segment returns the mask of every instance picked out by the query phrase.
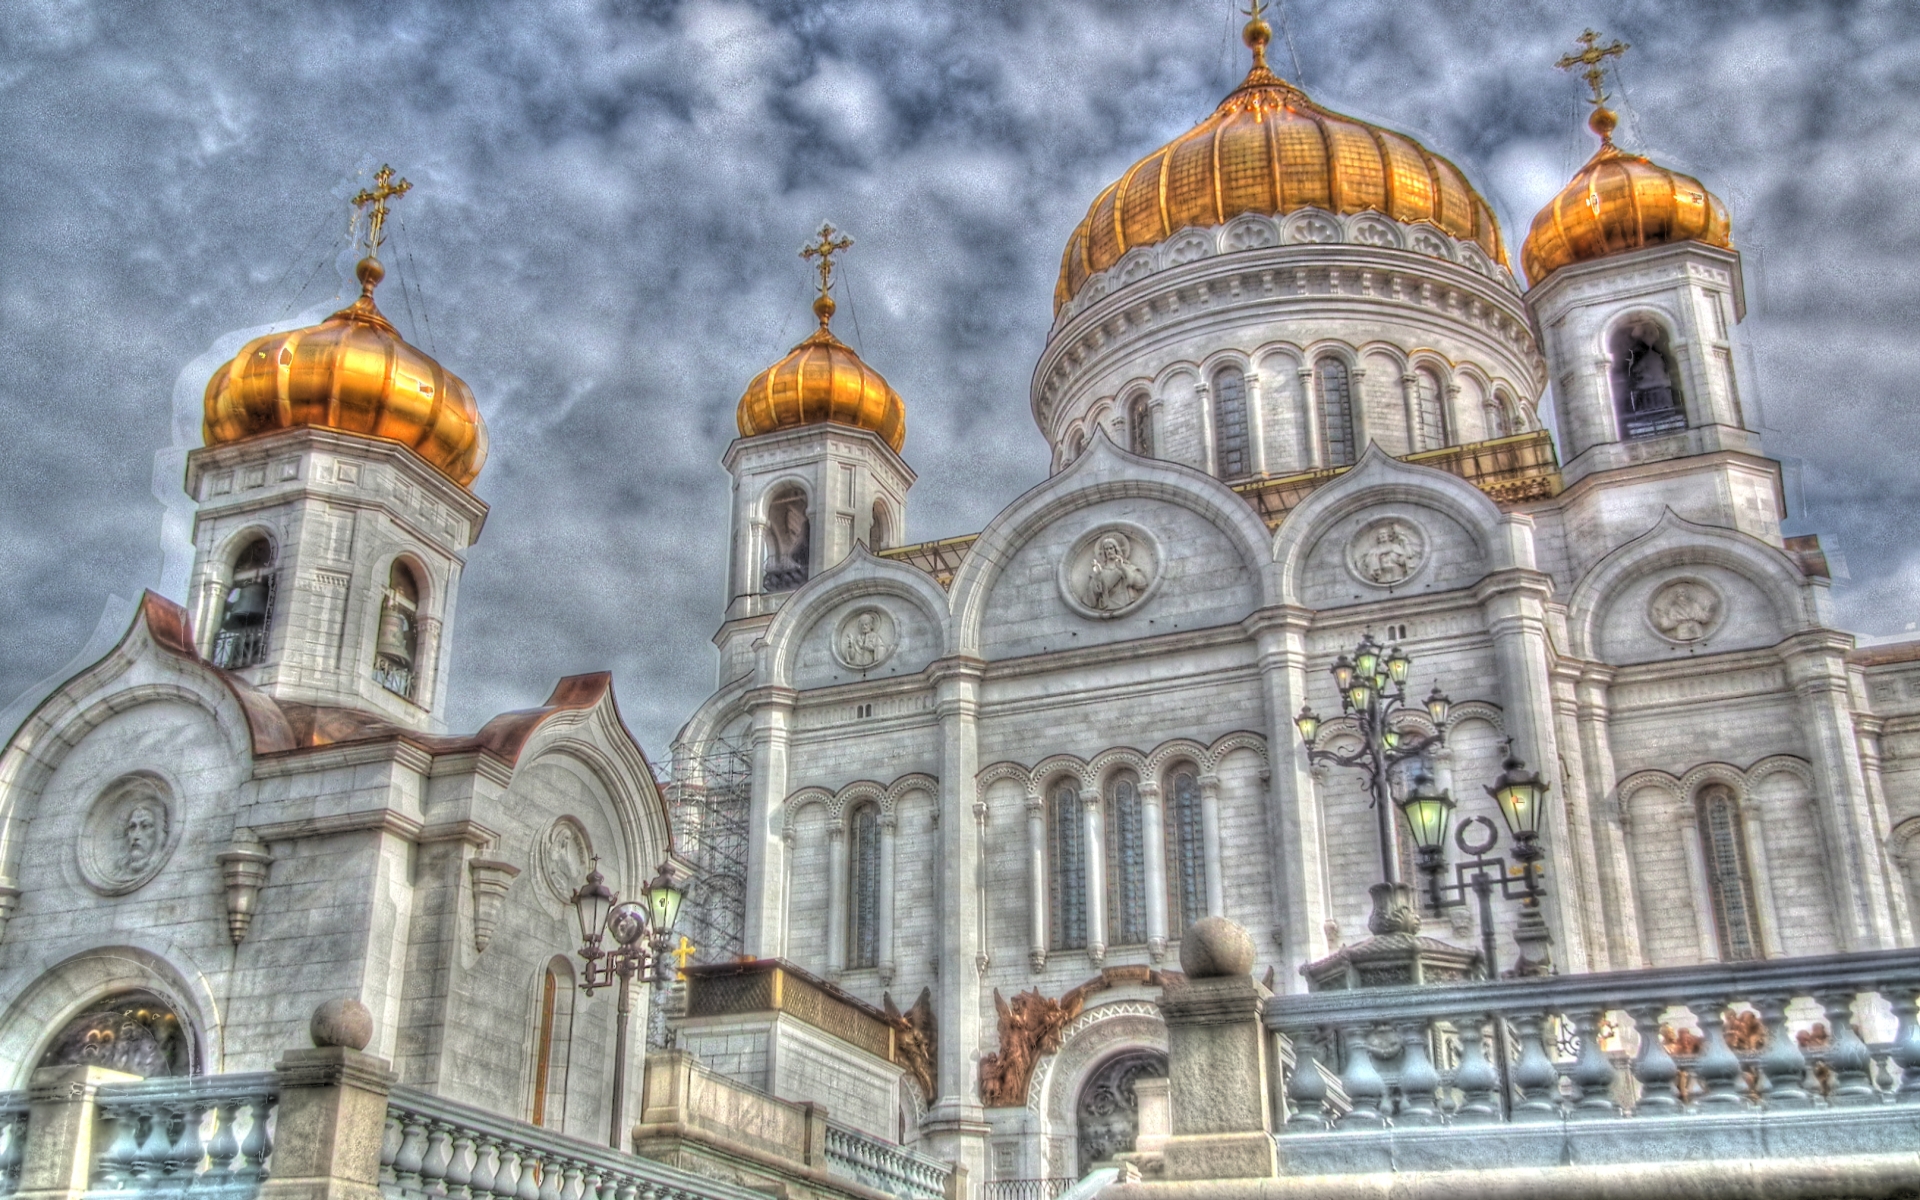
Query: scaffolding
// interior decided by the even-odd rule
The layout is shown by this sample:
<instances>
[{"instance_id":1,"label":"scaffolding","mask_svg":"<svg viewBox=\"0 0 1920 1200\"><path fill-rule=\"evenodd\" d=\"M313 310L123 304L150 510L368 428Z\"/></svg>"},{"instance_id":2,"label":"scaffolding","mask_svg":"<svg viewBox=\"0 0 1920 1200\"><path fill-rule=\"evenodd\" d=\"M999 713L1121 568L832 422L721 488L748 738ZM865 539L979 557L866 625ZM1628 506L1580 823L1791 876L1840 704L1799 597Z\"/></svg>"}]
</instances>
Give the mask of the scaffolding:
<instances>
[{"instance_id":1,"label":"scaffolding","mask_svg":"<svg viewBox=\"0 0 1920 1200\"><path fill-rule=\"evenodd\" d=\"M678 748L668 796L681 856L691 863L695 872L687 887L680 924L695 947L694 963L732 963L743 952L751 772L751 757L746 748L729 739L718 737Z\"/></svg>"}]
</instances>

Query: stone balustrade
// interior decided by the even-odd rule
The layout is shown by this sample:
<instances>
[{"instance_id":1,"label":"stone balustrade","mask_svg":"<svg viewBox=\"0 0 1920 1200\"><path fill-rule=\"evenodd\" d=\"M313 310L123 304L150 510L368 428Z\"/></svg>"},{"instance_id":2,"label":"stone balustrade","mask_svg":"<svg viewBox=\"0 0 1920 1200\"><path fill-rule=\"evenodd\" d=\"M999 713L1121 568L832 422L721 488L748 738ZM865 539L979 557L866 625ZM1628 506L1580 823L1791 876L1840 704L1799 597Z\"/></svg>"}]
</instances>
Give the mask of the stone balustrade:
<instances>
[{"instance_id":1,"label":"stone balustrade","mask_svg":"<svg viewBox=\"0 0 1920 1200\"><path fill-rule=\"evenodd\" d=\"M386 1134L380 1152L380 1189L389 1200L759 1200L765 1195L739 1186L703 1178L410 1088L393 1087L388 1100Z\"/></svg>"},{"instance_id":2,"label":"stone balustrade","mask_svg":"<svg viewBox=\"0 0 1920 1200\"><path fill-rule=\"evenodd\" d=\"M107 1194L252 1196L270 1173L278 1083L272 1072L139 1080L100 1085L95 1100L101 1150L92 1168L90 1193Z\"/></svg>"},{"instance_id":3,"label":"stone balustrade","mask_svg":"<svg viewBox=\"0 0 1920 1200\"><path fill-rule=\"evenodd\" d=\"M951 1164L924 1156L844 1127L829 1124L826 1140L826 1163L831 1172L903 1200L940 1200L947 1195L953 1173Z\"/></svg>"}]
</instances>

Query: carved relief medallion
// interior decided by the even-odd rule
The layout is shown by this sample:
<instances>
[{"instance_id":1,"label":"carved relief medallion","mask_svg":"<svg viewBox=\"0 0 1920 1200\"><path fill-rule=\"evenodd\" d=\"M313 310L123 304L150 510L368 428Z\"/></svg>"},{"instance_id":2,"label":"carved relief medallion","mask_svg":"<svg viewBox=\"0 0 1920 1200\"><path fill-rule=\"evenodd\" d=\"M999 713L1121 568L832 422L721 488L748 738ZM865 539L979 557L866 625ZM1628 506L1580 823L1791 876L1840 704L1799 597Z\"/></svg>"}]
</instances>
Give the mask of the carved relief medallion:
<instances>
[{"instance_id":1,"label":"carved relief medallion","mask_svg":"<svg viewBox=\"0 0 1920 1200\"><path fill-rule=\"evenodd\" d=\"M1411 521L1397 517L1387 517L1368 523L1356 534L1348 545L1347 560L1350 571L1362 582L1376 587L1394 587L1411 579L1423 566L1427 557L1427 542L1424 532Z\"/></svg>"},{"instance_id":2,"label":"carved relief medallion","mask_svg":"<svg viewBox=\"0 0 1920 1200\"><path fill-rule=\"evenodd\" d=\"M1647 615L1649 622L1662 637L1674 642L1684 644L1700 641L1708 636L1717 628L1726 605L1710 585L1695 579L1675 579L1657 588L1649 600Z\"/></svg>"},{"instance_id":3,"label":"carved relief medallion","mask_svg":"<svg viewBox=\"0 0 1920 1200\"><path fill-rule=\"evenodd\" d=\"M1060 588L1069 605L1085 617L1108 618L1124 615L1141 605L1157 587L1161 573L1160 553L1152 536L1137 526L1116 523L1102 526L1083 536L1060 564Z\"/></svg>"},{"instance_id":4,"label":"carved relief medallion","mask_svg":"<svg viewBox=\"0 0 1920 1200\"><path fill-rule=\"evenodd\" d=\"M593 856L590 839L581 824L573 817L562 817L555 820L541 836L536 847L536 854L543 880L550 893L563 904L570 903L575 890L584 884Z\"/></svg>"},{"instance_id":5,"label":"carved relief medallion","mask_svg":"<svg viewBox=\"0 0 1920 1200\"><path fill-rule=\"evenodd\" d=\"M898 644L897 628L894 619L886 610L875 607L863 607L852 612L841 621L835 633L833 647L836 658L848 669L864 672L884 664L894 653Z\"/></svg>"},{"instance_id":6,"label":"carved relief medallion","mask_svg":"<svg viewBox=\"0 0 1920 1200\"><path fill-rule=\"evenodd\" d=\"M94 802L85 820L78 848L78 866L84 882L97 893L110 896L129 894L152 880L165 865L177 842L179 832L165 784L147 775L133 775L114 782Z\"/></svg>"}]
</instances>

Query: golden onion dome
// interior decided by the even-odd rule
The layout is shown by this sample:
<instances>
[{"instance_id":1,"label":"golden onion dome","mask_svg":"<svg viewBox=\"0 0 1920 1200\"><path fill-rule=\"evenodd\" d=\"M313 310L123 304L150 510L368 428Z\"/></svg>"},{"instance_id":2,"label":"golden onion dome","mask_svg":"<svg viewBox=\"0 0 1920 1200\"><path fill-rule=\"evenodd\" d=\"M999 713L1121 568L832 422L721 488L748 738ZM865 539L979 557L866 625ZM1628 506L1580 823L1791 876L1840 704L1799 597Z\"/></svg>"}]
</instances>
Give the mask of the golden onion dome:
<instances>
[{"instance_id":1,"label":"golden onion dome","mask_svg":"<svg viewBox=\"0 0 1920 1200\"><path fill-rule=\"evenodd\" d=\"M1601 147L1549 204L1536 215L1522 249L1522 264L1530 285L1536 286L1562 267L1634 250L1692 240L1732 250L1730 219L1726 206L1696 179L1620 150L1610 139L1618 119L1608 108L1596 106L1588 124L1601 139Z\"/></svg>"},{"instance_id":2,"label":"golden onion dome","mask_svg":"<svg viewBox=\"0 0 1920 1200\"><path fill-rule=\"evenodd\" d=\"M813 304L820 328L752 379L737 405L737 427L743 437L829 422L872 431L898 453L905 442L905 411L903 401L882 376L830 332L829 324L836 303L823 292Z\"/></svg>"},{"instance_id":3,"label":"golden onion dome","mask_svg":"<svg viewBox=\"0 0 1920 1200\"><path fill-rule=\"evenodd\" d=\"M1255 58L1251 72L1206 120L1136 163L1098 196L1068 241L1056 290L1055 312L1069 302L1092 276L1110 268L1134 247L1158 244L1184 228L1218 226L1246 212L1278 216L1309 207L1347 215L1374 210L1403 223L1427 222L1457 239L1475 242L1503 266L1508 260L1494 213L1457 167L1405 135L1326 110L1267 68L1264 55L1271 28L1257 15L1245 26L1244 37Z\"/></svg>"},{"instance_id":4,"label":"golden onion dome","mask_svg":"<svg viewBox=\"0 0 1920 1200\"><path fill-rule=\"evenodd\" d=\"M357 301L317 325L254 339L212 376L205 391L203 433L206 446L221 445L292 427L316 427L391 440L403 444L457 484L468 487L479 474L487 455L488 435L469 386L422 351L404 341L374 304L373 291L385 274L376 258L366 257L355 269L363 289Z\"/></svg>"}]
</instances>

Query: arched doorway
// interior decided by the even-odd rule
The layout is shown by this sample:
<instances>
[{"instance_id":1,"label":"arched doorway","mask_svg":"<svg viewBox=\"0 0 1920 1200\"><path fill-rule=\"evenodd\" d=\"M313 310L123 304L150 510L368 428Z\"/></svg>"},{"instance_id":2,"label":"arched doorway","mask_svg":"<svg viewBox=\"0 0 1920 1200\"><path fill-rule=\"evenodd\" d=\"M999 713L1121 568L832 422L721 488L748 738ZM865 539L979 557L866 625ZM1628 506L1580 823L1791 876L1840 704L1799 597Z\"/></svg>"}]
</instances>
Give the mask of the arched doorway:
<instances>
[{"instance_id":1,"label":"arched doorway","mask_svg":"<svg viewBox=\"0 0 1920 1200\"><path fill-rule=\"evenodd\" d=\"M1085 1081L1076 1103L1078 1174L1084 1177L1096 1164L1135 1148L1139 1130L1138 1102L1134 1085L1138 1079L1166 1078L1168 1071L1166 1055L1156 1051L1140 1050L1120 1054L1098 1067Z\"/></svg>"},{"instance_id":2,"label":"arched doorway","mask_svg":"<svg viewBox=\"0 0 1920 1200\"><path fill-rule=\"evenodd\" d=\"M146 1077L184 1076L196 1073L194 1038L166 999L146 990L129 990L110 995L88 1005L61 1028L38 1059L38 1067L74 1065L96 1066Z\"/></svg>"}]
</instances>

